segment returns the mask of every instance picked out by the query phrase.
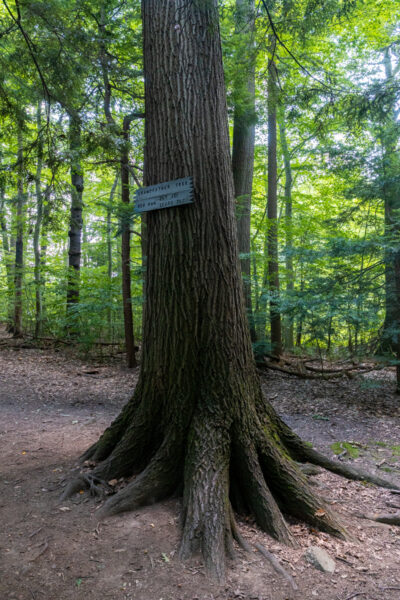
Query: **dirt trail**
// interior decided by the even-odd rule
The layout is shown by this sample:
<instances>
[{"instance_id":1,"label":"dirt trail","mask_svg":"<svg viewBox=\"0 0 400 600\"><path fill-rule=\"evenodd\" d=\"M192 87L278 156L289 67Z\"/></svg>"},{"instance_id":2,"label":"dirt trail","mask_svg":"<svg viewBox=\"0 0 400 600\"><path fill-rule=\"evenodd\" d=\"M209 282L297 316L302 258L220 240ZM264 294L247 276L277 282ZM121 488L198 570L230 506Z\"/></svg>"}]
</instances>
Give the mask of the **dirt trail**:
<instances>
[{"instance_id":1,"label":"dirt trail","mask_svg":"<svg viewBox=\"0 0 400 600\"><path fill-rule=\"evenodd\" d=\"M60 505L58 497L79 456L96 438L130 396L136 381L137 371L128 371L120 365L96 365L67 357L61 353L23 348L14 350L5 344L0 347L0 475L0 599L37 600L107 599L164 600L314 600L346 600L354 593L367 600L398 600L400 596L400 529L353 517L354 512L390 512L387 502L400 504L400 496L324 473L313 478L322 495L330 500L348 525L353 542L342 542L293 521L291 527L299 542L299 549L286 549L257 530L252 522L241 522L242 532L250 543L260 542L276 556L295 579L299 588L297 592L256 552L249 555L240 552L224 587L209 581L200 560L182 564L175 557L179 539L179 501L175 499L129 514L97 522L96 513L99 504L84 493ZM349 442L359 456L342 458L387 470L388 477L400 472L400 427L398 398L393 393L392 373L383 371L368 376L369 380L328 382L301 381L274 373L264 380L265 390L285 418L301 435L332 456L331 444ZM321 546L337 561L335 574L323 574L306 563L302 556L309 545Z\"/></svg>"}]
</instances>

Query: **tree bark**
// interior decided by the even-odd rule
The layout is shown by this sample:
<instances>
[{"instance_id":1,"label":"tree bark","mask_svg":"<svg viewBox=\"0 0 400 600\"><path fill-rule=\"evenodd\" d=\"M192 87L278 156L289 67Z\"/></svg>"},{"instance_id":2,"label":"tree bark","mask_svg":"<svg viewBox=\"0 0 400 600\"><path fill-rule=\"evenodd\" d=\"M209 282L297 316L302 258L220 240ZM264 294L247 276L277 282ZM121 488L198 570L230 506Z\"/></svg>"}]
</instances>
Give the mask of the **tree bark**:
<instances>
[{"instance_id":1,"label":"tree bark","mask_svg":"<svg viewBox=\"0 0 400 600\"><path fill-rule=\"evenodd\" d=\"M4 265L6 270L7 292L7 330L12 329L13 323L13 264L9 236L7 229L7 225L5 205L6 200L5 197L5 183L3 177L0 180L0 225L2 240Z\"/></svg>"},{"instance_id":2,"label":"tree bark","mask_svg":"<svg viewBox=\"0 0 400 600\"><path fill-rule=\"evenodd\" d=\"M273 355L279 356L282 352L281 318L279 304L279 273L278 250L278 225L277 202L277 97L276 68L273 56L268 60L268 192L267 205L268 227L268 277L270 296L270 316L271 338L271 350ZM273 55L275 51L276 41L274 36L270 36L270 49Z\"/></svg>"},{"instance_id":3,"label":"tree bark","mask_svg":"<svg viewBox=\"0 0 400 600\"><path fill-rule=\"evenodd\" d=\"M135 341L134 335L132 305L131 284L131 279L130 238L130 223L124 216L122 220L121 249L122 283L123 301L124 324L125 342L128 368L133 368L137 366ZM122 136L124 144L121 154L121 201L128 207L130 203L129 161L128 149L130 121L129 117L125 117L123 123Z\"/></svg>"},{"instance_id":4,"label":"tree bark","mask_svg":"<svg viewBox=\"0 0 400 600\"><path fill-rule=\"evenodd\" d=\"M255 5L254 0L236 0L236 20L238 75L234 91L235 103L233 133L232 162L236 207L239 249L245 301L252 342L256 342L256 332L252 307L251 286L251 268L250 227L254 156L255 128L255 63L256 55L254 39L255 17ZM247 77L242 77L244 72Z\"/></svg>"},{"instance_id":5,"label":"tree bark","mask_svg":"<svg viewBox=\"0 0 400 600\"><path fill-rule=\"evenodd\" d=\"M133 398L83 458L98 462L90 475L85 474L69 485L64 496L112 477L138 475L122 490L106 501L101 514L120 513L166 497L178 490L183 491L183 533L179 557L184 558L200 549L210 571L221 580L225 572L225 556L233 553L232 538L238 538L231 505L244 507L254 515L259 526L284 543L295 543L281 511L303 519L335 535L344 536L344 531L329 508L314 494L293 458L321 461L321 457L295 436L263 399L255 367L245 309L239 261L224 82L216 0L188 3L184 0L142 0L146 109L145 186L193 175L194 185L194 204L147 212L147 267L143 351L139 380Z\"/></svg>"},{"instance_id":6,"label":"tree bark","mask_svg":"<svg viewBox=\"0 0 400 600\"><path fill-rule=\"evenodd\" d=\"M38 135L37 158L37 165L35 177L36 205L36 219L34 229L33 241L34 257L34 270L35 292L35 336L38 337L42 335L43 313L42 291L41 270L41 252L40 243L41 229L43 217L43 194L41 188L41 179L43 156L43 140L41 130L42 125L41 120L41 100L39 100L37 110L37 127Z\"/></svg>"},{"instance_id":7,"label":"tree bark","mask_svg":"<svg viewBox=\"0 0 400 600\"><path fill-rule=\"evenodd\" d=\"M73 309L79 302L80 273L81 263L82 229L82 217L83 203L82 199L84 186L83 171L81 163L81 125L80 118L74 113L70 113L69 133L70 155L71 195L70 222L69 232L68 267L67 292L67 330L70 335L76 335L77 331L77 315L73 313Z\"/></svg>"},{"instance_id":8,"label":"tree bark","mask_svg":"<svg viewBox=\"0 0 400 600\"><path fill-rule=\"evenodd\" d=\"M22 337L22 297L23 275L24 239L23 241L24 229L24 210L26 202L24 190L24 153L22 131L22 123L18 122L18 153L17 158L18 164L17 187L16 225L15 248L14 283L14 308L13 331L13 337Z\"/></svg>"},{"instance_id":9,"label":"tree bark","mask_svg":"<svg viewBox=\"0 0 400 600\"><path fill-rule=\"evenodd\" d=\"M119 175L117 172L111 189L107 206L106 221L107 258L107 271L109 287L109 300L108 298L109 306L107 312L107 317L110 337L112 337L112 283L113 264L112 241L112 224L111 219L114 196L118 185Z\"/></svg>"},{"instance_id":10,"label":"tree bark","mask_svg":"<svg viewBox=\"0 0 400 600\"><path fill-rule=\"evenodd\" d=\"M384 354L392 353L396 354L399 345L400 329L400 298L397 294L397 279L400 275L396 271L398 260L396 251L391 248L398 243L393 244L393 240L397 238L400 228L398 212L400 207L400 201L399 188L396 180L399 167L396 149L398 137L394 105L388 115L386 122L382 124L381 138L382 154L382 168L384 180L383 187L385 226L385 248L384 252L385 270L385 318L378 352ZM385 70L386 80L391 80L393 74L390 49L384 49L383 65Z\"/></svg>"},{"instance_id":11,"label":"tree bark","mask_svg":"<svg viewBox=\"0 0 400 600\"><path fill-rule=\"evenodd\" d=\"M286 292L289 299L293 296L295 279L294 275L293 260L293 236L292 213L292 189L293 179L292 175L290 155L287 141L284 111L282 107L279 117L279 121L280 139L284 163L285 179L284 197L285 201L285 231L286 241L285 245L286 279ZM284 347L288 350L292 350L294 346L294 322L292 314L288 314L284 321Z\"/></svg>"},{"instance_id":12,"label":"tree bark","mask_svg":"<svg viewBox=\"0 0 400 600\"><path fill-rule=\"evenodd\" d=\"M103 106L105 116L108 126L114 129L115 134L121 137L123 144L120 150L121 199L128 209L130 202L129 161L129 128L134 115L126 115L123 120L122 130L117 127L111 109L112 88L109 80L107 50L105 42L106 36L106 4L101 5L99 29L100 36L99 49L99 56L102 69L104 88L104 99ZM124 324L124 332L127 364L127 368L135 368L137 365L132 306L131 285L130 230L130 222L124 214L121 225L121 255L122 289Z\"/></svg>"}]
</instances>

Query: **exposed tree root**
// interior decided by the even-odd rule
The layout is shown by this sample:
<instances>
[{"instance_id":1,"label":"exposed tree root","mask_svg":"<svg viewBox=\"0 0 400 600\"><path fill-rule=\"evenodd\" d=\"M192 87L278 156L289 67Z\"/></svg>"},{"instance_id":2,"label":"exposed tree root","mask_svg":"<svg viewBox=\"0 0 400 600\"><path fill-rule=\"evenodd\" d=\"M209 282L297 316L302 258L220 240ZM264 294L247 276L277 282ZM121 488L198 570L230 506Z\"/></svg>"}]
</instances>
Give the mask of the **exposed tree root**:
<instances>
[{"instance_id":1,"label":"exposed tree root","mask_svg":"<svg viewBox=\"0 0 400 600\"><path fill-rule=\"evenodd\" d=\"M309 446L286 425L269 405L265 405L268 416L276 427L280 438L289 452L293 459L303 463L310 463L323 468L351 480L368 482L383 488L400 490L400 486L388 480L363 469L330 459Z\"/></svg>"},{"instance_id":2,"label":"exposed tree root","mask_svg":"<svg viewBox=\"0 0 400 600\"><path fill-rule=\"evenodd\" d=\"M248 441L239 440L236 462L239 478L243 483L242 488L243 494L251 511L254 515L257 523L261 529L283 543L294 546L295 541L288 527L276 502L267 485L255 450Z\"/></svg>"},{"instance_id":3,"label":"exposed tree root","mask_svg":"<svg viewBox=\"0 0 400 600\"><path fill-rule=\"evenodd\" d=\"M130 483L107 500L99 512L102 517L133 509L169 497L178 489L183 490L183 532L179 555L183 559L201 551L208 569L218 580L223 580L225 571L225 557L234 557L234 539L246 552L251 549L240 533L232 510L253 514L259 527L282 543L294 545L294 540L283 514L294 516L336 536L346 538L346 532L332 511L310 486L297 462L320 466L351 479L364 480L385 487L399 489L391 482L325 457L306 445L276 414L270 405L266 405L261 398L244 410L239 402L239 410L226 409L227 413L198 407L194 413L186 411L176 420L161 420L153 427L154 409L139 402L136 396L93 447L82 457L100 460L91 473L83 473L68 485L63 494L63 499L85 488L93 494L101 494L109 479L124 476L134 477ZM293 580L266 549L257 548L293 586Z\"/></svg>"},{"instance_id":4,"label":"exposed tree root","mask_svg":"<svg viewBox=\"0 0 400 600\"><path fill-rule=\"evenodd\" d=\"M391 525L400 526L400 512L396 514L361 514L357 513L355 516L377 522Z\"/></svg>"},{"instance_id":5,"label":"exposed tree root","mask_svg":"<svg viewBox=\"0 0 400 600\"><path fill-rule=\"evenodd\" d=\"M128 511L147 504L152 504L171 495L177 486L181 475L179 468L180 460L180 452L171 441L168 435L162 445L150 461L146 468L129 484L115 495L108 499L100 511L100 516L103 517Z\"/></svg>"},{"instance_id":6,"label":"exposed tree root","mask_svg":"<svg viewBox=\"0 0 400 600\"><path fill-rule=\"evenodd\" d=\"M60 500L64 500L68 498L74 494L82 490L88 489L91 496L104 496L104 488L108 485L105 481L100 479L91 473L80 473L78 477L72 480L66 487L64 491L60 496Z\"/></svg>"},{"instance_id":7,"label":"exposed tree root","mask_svg":"<svg viewBox=\"0 0 400 600\"><path fill-rule=\"evenodd\" d=\"M276 572L284 577L290 584L295 591L298 587L293 578L283 567L279 562L278 559L263 546L259 543L256 543L255 546L260 553L268 560Z\"/></svg>"},{"instance_id":8,"label":"exposed tree root","mask_svg":"<svg viewBox=\"0 0 400 600\"><path fill-rule=\"evenodd\" d=\"M358 374L362 374L381 369L386 367L388 365L374 365L370 367L364 367L357 365L341 368L330 368L316 367L303 362L300 370L298 364L293 369L293 362L285 361L285 364L278 364L275 362L270 361L263 357L263 359L257 359L257 366L261 369L269 369L278 371L304 379L326 379L326 380L338 378L346 376L351 378Z\"/></svg>"}]
</instances>

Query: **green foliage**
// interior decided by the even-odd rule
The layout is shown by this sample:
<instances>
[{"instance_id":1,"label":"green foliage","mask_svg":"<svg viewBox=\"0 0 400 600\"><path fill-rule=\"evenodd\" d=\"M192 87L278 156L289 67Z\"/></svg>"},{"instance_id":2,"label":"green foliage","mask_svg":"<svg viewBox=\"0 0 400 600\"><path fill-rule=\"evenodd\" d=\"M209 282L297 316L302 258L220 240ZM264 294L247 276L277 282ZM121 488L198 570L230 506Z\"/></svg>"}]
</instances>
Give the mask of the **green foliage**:
<instances>
[{"instance_id":1,"label":"green foliage","mask_svg":"<svg viewBox=\"0 0 400 600\"><path fill-rule=\"evenodd\" d=\"M358 458L360 453L358 447L354 445L350 442L344 442L346 441L342 442L336 442L331 445L331 448L334 453L334 454L339 455L346 451L350 458Z\"/></svg>"},{"instance_id":2,"label":"green foliage","mask_svg":"<svg viewBox=\"0 0 400 600\"><path fill-rule=\"evenodd\" d=\"M400 181L398 94L400 89L399 4L394 0L337 1L289 0L267 3L279 38L274 56L279 80L278 118L285 129L293 182L291 190L292 218L285 217L285 178L282 131L278 135L280 296L272 298L269 291L267 241L271 225L266 217L267 157L267 65L272 56L268 40L272 26L262 6L258 7L254 29L247 27L252 18L232 0L221 3L221 23L229 115L245 113L257 125L251 227L252 300L258 338L254 354L270 353L268 306L273 299L281 312L286 333L292 326L300 351L319 354L372 352L380 335L386 307L385 270L399 249L399 206L393 206L391 225L385 224L385 205L399 197ZM97 0L29 0L21 4L21 23L31 43L30 48L1 4L0 67L0 258L0 320L9 322L14 296L13 272L18 166L16 161L18 127L22 128L24 151L24 189L27 196L25 226L23 309L24 330L33 336L37 320L36 293L39 287L43 305L42 336L64 337L71 324L78 333L76 340L86 350L107 343L121 344L123 337L121 282L120 233L127 224L132 230L131 259L133 307L136 336L141 332L144 270L141 251L141 223L131 207L120 202L121 187L118 175L122 150L128 150L131 173L130 194L141 184L143 167L143 120L133 119L128 142L121 135L124 116L143 112L143 76L140 3ZM82 143L79 152L84 178L83 245L79 303L66 316L66 295L70 194L70 161L75 158L69 147L68 121L73 114L82 126ZM38 214L37 178L44 201L40 235L41 256L40 283L34 277L33 235ZM250 95L243 75L256 60L256 110L249 110ZM38 102L44 113L41 128L35 119ZM41 142L43 146L41 173L37 174ZM398 333L396 324L389 332L393 340ZM253 44L254 54L244 51ZM109 115L104 109L109 96Z\"/></svg>"}]
</instances>

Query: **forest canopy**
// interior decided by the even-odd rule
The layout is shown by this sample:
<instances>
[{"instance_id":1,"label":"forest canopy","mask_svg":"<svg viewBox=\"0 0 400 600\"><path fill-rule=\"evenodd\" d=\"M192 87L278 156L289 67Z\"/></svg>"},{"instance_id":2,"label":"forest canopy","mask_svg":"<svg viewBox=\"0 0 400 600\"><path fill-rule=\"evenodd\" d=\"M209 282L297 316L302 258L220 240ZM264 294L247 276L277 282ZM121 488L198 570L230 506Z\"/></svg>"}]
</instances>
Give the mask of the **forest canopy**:
<instances>
[{"instance_id":1,"label":"forest canopy","mask_svg":"<svg viewBox=\"0 0 400 600\"><path fill-rule=\"evenodd\" d=\"M391 282L397 245L399 110L399 7L397 1L325 2L296 1L271 3L219 2L221 30L232 144L240 120L254 127L254 169L251 178L251 218L241 254L255 349L262 353L274 351L270 328L271 313L280 315L282 346L289 351L390 354L396 345L395 284ZM124 306L132 309L135 339L140 341L144 279L143 224L132 208L134 191L143 184L144 102L140 2L52 1L1 2L1 166L0 317L19 335L72 340L86 350L124 347ZM268 185L273 186L269 162L268 96L276 103L276 210L268 211ZM250 195L239 188L236 197L239 222L243 211L240 200ZM127 183L121 183L121 156L126 156ZM276 70L275 82L268 82L268 63Z\"/></svg>"}]
</instances>

